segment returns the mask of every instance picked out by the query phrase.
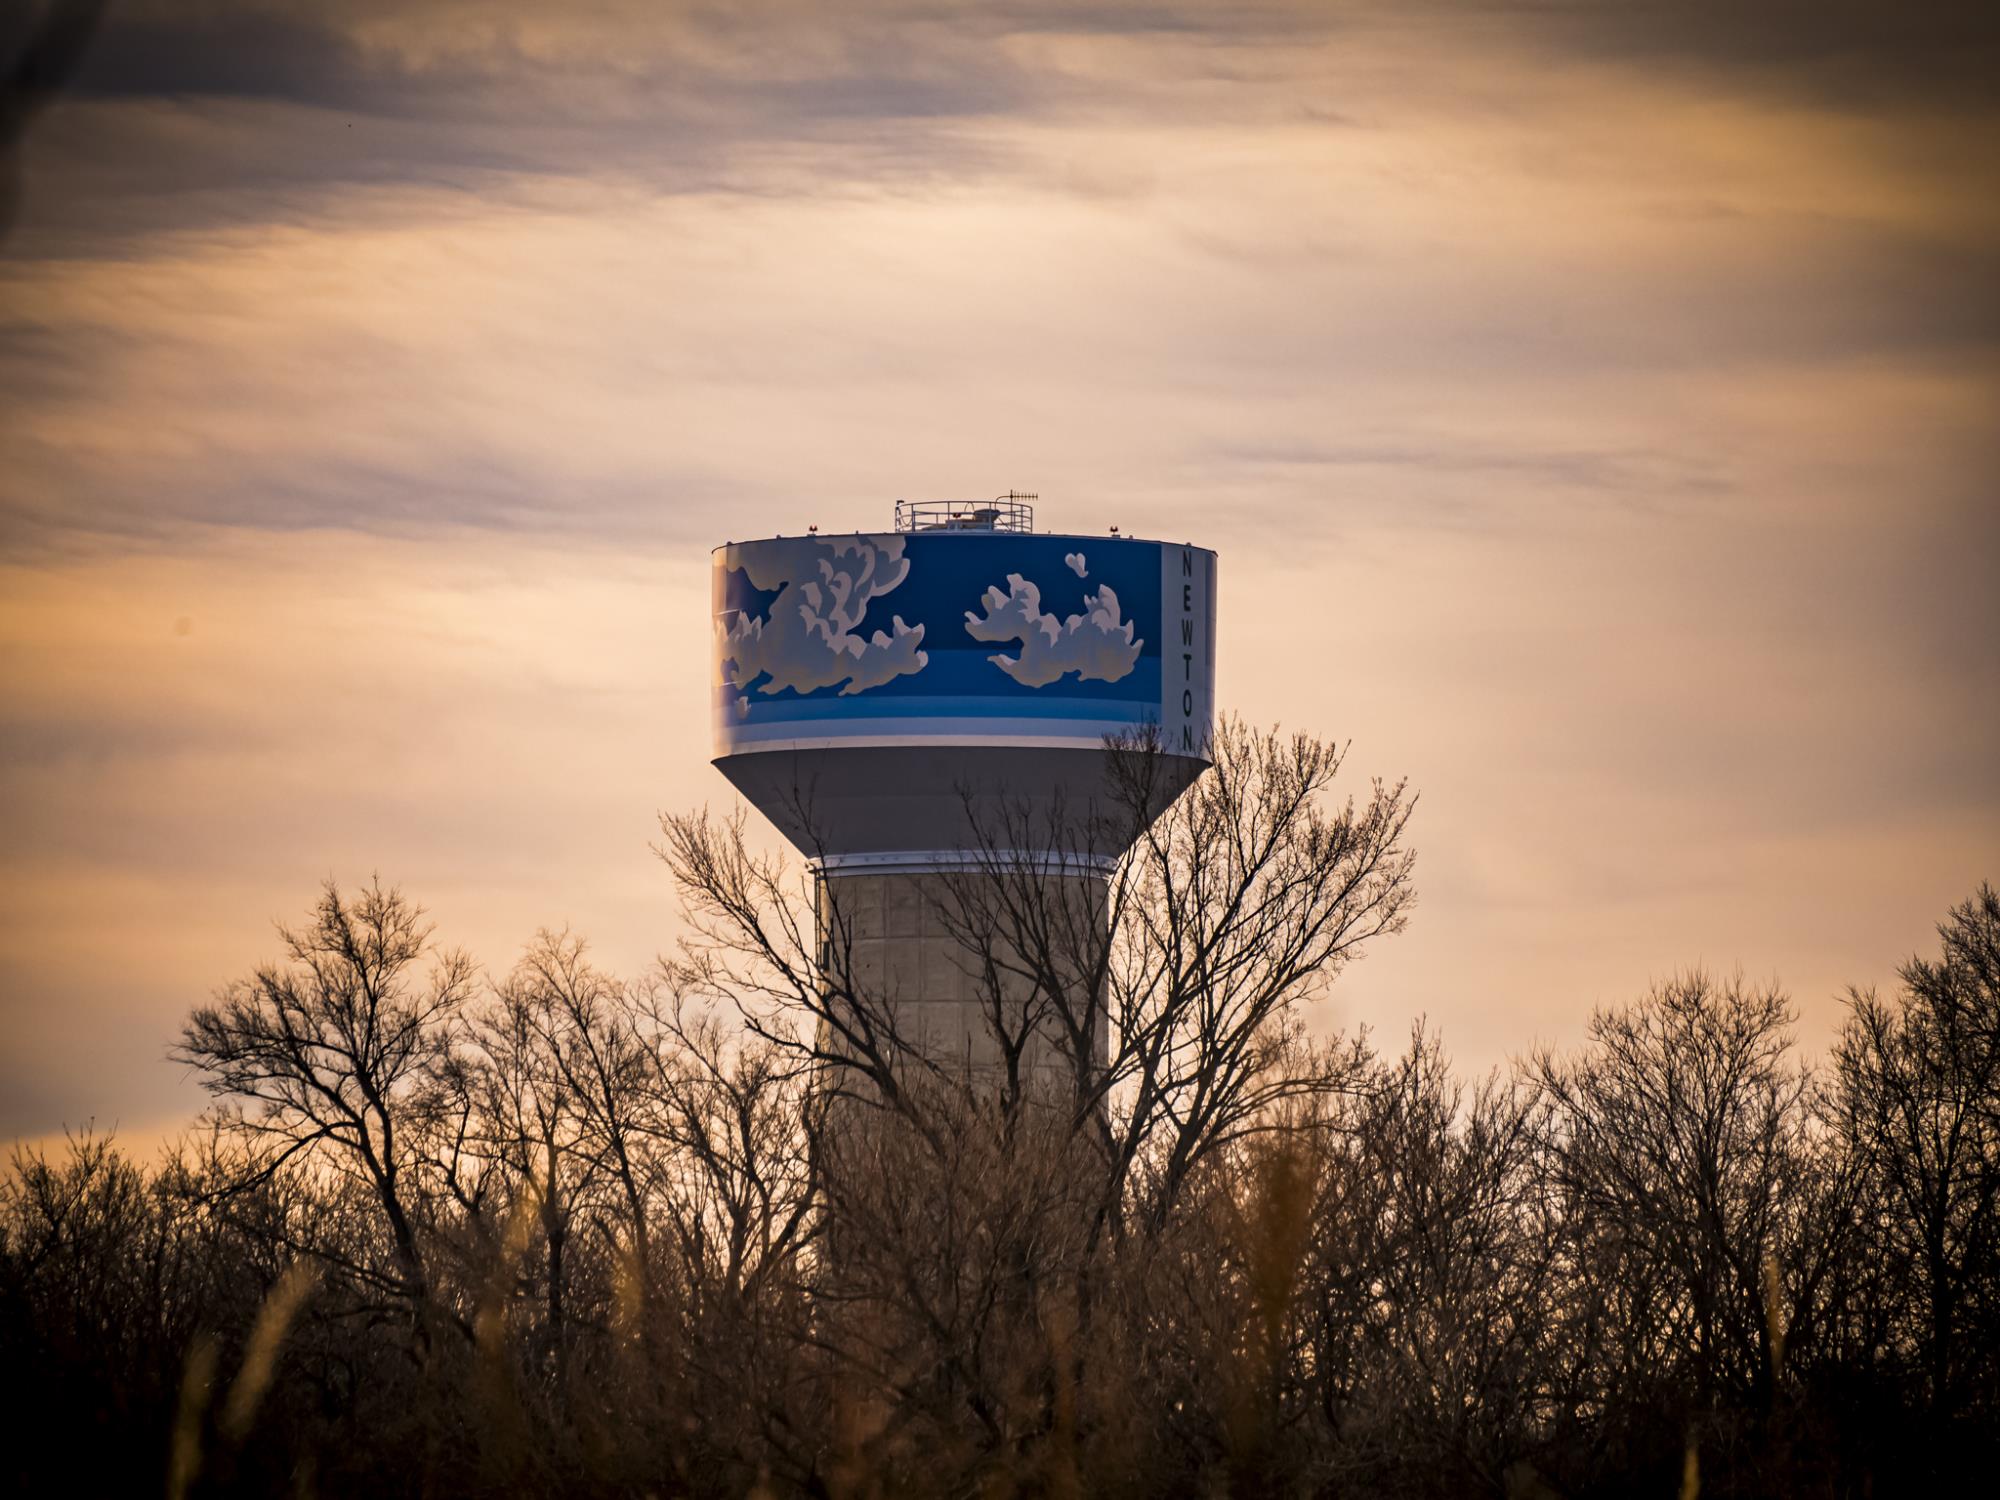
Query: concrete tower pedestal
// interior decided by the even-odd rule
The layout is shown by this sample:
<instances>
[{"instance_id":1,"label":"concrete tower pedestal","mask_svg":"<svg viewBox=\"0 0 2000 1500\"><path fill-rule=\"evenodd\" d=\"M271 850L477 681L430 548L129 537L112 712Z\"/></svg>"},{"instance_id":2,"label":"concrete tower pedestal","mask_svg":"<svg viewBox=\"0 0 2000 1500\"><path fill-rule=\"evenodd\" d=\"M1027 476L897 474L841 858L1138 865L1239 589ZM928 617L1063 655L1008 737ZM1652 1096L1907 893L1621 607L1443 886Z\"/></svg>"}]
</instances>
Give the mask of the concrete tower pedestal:
<instances>
[{"instance_id":1,"label":"concrete tower pedestal","mask_svg":"<svg viewBox=\"0 0 2000 1500\"><path fill-rule=\"evenodd\" d=\"M835 946L824 962L893 1023L902 1041L954 1078L983 1093L1007 1082L1010 1048L1015 1048L1014 1069L1023 1088L1051 1098L1073 1090L1076 1073L1070 1025L1088 1025L1090 1062L1102 1067L1108 1039L1102 988L1094 971L1108 937L1107 882L1102 874L997 877L959 869L951 872L864 873L820 876L817 887L823 948ZM965 940L961 913L983 909L1006 931L1008 908L1026 900L1057 920L1064 932L1037 958L1055 971L1044 982L1007 970L1019 956L1004 940Z\"/></svg>"}]
</instances>

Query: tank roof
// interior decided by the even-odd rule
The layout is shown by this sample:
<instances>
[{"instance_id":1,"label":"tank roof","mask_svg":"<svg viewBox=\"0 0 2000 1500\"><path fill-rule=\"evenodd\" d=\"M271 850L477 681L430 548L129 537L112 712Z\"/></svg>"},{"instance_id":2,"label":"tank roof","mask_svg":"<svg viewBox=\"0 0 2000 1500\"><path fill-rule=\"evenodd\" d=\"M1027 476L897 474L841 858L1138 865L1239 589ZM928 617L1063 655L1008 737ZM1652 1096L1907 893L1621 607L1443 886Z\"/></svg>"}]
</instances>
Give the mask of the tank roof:
<instances>
[{"instance_id":1,"label":"tank roof","mask_svg":"<svg viewBox=\"0 0 2000 1500\"><path fill-rule=\"evenodd\" d=\"M855 528L825 529L815 525L802 532L781 532L774 535L737 537L710 547L711 553L750 544L808 537L829 541L842 537L865 538L893 535L992 537L1032 535L1043 539L1073 541L1082 543L1127 542L1188 546L1207 553L1213 549L1170 537L1148 537L1122 531L1117 525L1104 532L1034 531L1031 525L980 524L977 513L988 508L988 504L973 505L956 502L934 503L966 519L965 524L902 525L907 513L932 502L898 502L897 524L888 530Z\"/></svg>"}]
</instances>

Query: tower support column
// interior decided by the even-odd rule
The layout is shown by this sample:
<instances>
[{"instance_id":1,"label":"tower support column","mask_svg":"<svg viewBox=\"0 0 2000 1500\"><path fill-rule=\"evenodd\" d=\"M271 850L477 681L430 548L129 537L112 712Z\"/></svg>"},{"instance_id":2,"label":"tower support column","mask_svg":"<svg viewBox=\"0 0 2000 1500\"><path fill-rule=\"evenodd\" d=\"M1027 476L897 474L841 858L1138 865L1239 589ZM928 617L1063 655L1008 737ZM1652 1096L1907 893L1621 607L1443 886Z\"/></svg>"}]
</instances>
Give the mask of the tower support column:
<instances>
[{"instance_id":1,"label":"tower support column","mask_svg":"<svg viewBox=\"0 0 2000 1500\"><path fill-rule=\"evenodd\" d=\"M822 962L835 990L847 990L892 1025L908 1050L976 1086L1003 1081L1012 1052L1024 1085L1036 1092L1072 1089L1075 1079L1073 1030L1086 1028L1089 1065L1104 1067L1109 1039L1101 976L1108 935L1108 883L1098 871L1053 874L961 869L853 869L819 874L816 890Z\"/></svg>"}]
</instances>

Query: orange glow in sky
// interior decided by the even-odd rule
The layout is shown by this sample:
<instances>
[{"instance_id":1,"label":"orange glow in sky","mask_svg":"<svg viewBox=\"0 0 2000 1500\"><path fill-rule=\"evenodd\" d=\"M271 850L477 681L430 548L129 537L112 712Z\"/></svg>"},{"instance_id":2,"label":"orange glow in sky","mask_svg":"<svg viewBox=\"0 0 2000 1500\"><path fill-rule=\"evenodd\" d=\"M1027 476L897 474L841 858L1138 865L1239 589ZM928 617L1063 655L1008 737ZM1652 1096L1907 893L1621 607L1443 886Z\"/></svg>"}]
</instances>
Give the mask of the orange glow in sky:
<instances>
[{"instance_id":1,"label":"orange glow in sky","mask_svg":"<svg viewBox=\"0 0 2000 1500\"><path fill-rule=\"evenodd\" d=\"M1922 16L1885 35L1871 7L1439 5L575 6L232 2L115 7L71 89L27 134L0 274L0 1135L37 1137L92 1118L139 1136L173 1129L201 1100L164 1054L188 1007L267 956L324 877L398 881L496 972L540 926L570 924L627 973L674 941L672 890L649 850L658 812L731 797L707 761L708 548L779 531L887 528L893 501L1038 490L1044 527L1194 539L1221 553L1219 703L1351 743L1348 775L1411 778L1420 901L1409 929L1345 975L1320 1021L1399 1036L1422 1013L1473 1068L1579 1033L1591 1010L1694 962L1786 982L1817 1051L1848 984L1881 984L1980 879L2000 879L2000 156L1988 41Z\"/></svg>"}]
</instances>

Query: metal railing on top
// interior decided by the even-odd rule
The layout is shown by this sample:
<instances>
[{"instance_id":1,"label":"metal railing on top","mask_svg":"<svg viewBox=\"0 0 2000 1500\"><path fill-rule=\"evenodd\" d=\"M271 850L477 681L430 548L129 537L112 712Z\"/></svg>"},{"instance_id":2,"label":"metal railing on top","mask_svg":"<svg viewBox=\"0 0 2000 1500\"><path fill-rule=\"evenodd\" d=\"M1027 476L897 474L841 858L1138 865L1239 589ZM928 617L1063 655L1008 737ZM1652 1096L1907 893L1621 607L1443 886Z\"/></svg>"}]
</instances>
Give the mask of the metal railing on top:
<instances>
[{"instance_id":1,"label":"metal railing on top","mask_svg":"<svg viewBox=\"0 0 2000 1500\"><path fill-rule=\"evenodd\" d=\"M900 532L945 531L984 531L1033 532L1034 526L1033 505L1036 495L1011 492L987 502L896 501L895 529Z\"/></svg>"}]
</instances>

